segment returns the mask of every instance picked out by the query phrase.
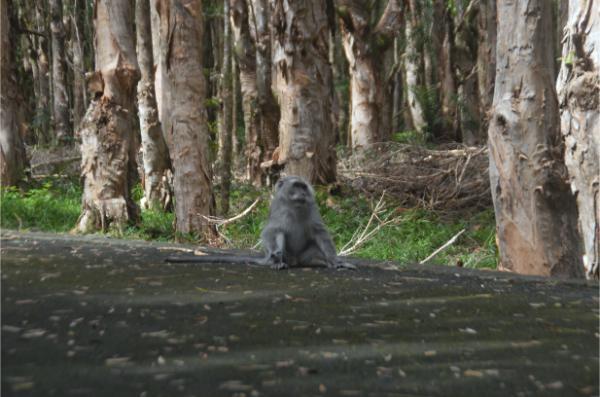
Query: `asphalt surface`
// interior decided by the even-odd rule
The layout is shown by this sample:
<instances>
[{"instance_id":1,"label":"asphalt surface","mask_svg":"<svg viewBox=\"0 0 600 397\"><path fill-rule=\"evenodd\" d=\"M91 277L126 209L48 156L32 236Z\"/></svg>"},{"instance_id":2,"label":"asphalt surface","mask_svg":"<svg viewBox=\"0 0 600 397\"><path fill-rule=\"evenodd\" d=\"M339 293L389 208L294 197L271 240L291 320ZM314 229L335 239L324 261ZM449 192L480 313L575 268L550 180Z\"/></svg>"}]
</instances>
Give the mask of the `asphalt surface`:
<instances>
[{"instance_id":1,"label":"asphalt surface","mask_svg":"<svg viewBox=\"0 0 600 397\"><path fill-rule=\"evenodd\" d=\"M357 261L358 271L306 268L277 271L260 266L217 264L195 265L163 263L166 256L191 255L189 246L113 240L104 238L3 231L1 241L2 396L491 396L591 396L599 394L599 284L516 276L511 274L436 266L399 266L390 263L366 264Z\"/></svg>"}]
</instances>

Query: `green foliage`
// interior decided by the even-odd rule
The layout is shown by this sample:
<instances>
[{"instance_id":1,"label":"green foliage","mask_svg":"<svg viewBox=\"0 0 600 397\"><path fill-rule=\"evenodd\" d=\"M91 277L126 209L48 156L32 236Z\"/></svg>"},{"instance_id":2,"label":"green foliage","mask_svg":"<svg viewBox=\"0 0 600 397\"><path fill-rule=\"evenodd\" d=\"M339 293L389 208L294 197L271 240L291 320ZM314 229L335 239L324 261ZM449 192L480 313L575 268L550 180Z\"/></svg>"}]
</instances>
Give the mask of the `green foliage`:
<instances>
[{"instance_id":1,"label":"green foliage","mask_svg":"<svg viewBox=\"0 0 600 397\"><path fill-rule=\"evenodd\" d=\"M406 209L395 203L389 201L387 209L382 218L389 214L398 218L398 222L382 228L376 235L357 250L355 256L366 258L396 261L400 263L413 263L424 259L462 229L467 231L454 243L430 262L451 265L462 264L466 267L484 268L496 268L495 226L493 211L487 210L468 217L443 217L438 214L420 209ZM1 228L26 229L56 232L67 232L73 228L80 214L81 188L77 179L51 179L25 191L9 188L1 190ZM316 194L322 216L333 236L338 249L350 240L356 230L362 230L371 216L373 203L365 197L347 193L340 197L331 198L324 188L317 187ZM231 248L251 248L257 245L260 234L268 215L270 191L257 189L244 183L232 186L231 197L231 214L239 213L251 205L258 197L261 201L250 213L238 220L227 225L220 230L231 242ZM140 223L128 227L117 237L166 241L196 241L196 235L177 235L174 231L174 214L160 211L142 211ZM144 193L141 186L136 186L131 194L138 201Z\"/></svg>"},{"instance_id":2,"label":"green foliage","mask_svg":"<svg viewBox=\"0 0 600 397\"><path fill-rule=\"evenodd\" d=\"M443 126L443 119L437 87L418 86L413 89L417 99L421 106L426 123L425 131L424 131L426 140L431 140L434 136L439 136Z\"/></svg>"},{"instance_id":3,"label":"green foliage","mask_svg":"<svg viewBox=\"0 0 600 397\"><path fill-rule=\"evenodd\" d=\"M75 183L60 181L47 181L39 186L32 188L25 193L14 188L3 188L0 193L0 224L1 228L26 229L35 229L45 231L65 232L70 230L75 224L80 213L81 195L81 188Z\"/></svg>"},{"instance_id":4,"label":"green foliage","mask_svg":"<svg viewBox=\"0 0 600 397\"><path fill-rule=\"evenodd\" d=\"M424 135L414 130L404 131L398 132L393 134L392 139L394 142L406 144L419 145L424 145L425 143Z\"/></svg>"},{"instance_id":5,"label":"green foliage","mask_svg":"<svg viewBox=\"0 0 600 397\"><path fill-rule=\"evenodd\" d=\"M472 268L496 268L495 224L493 211L487 210L466 219L455 217L445 219L434 213L419 209L404 209L390 204L388 212L392 211L401 220L396 224L386 226L353 255L365 258L397 261L401 263L413 263L424 259L464 228L466 232L452 245L433 259L432 263L455 265L459 263ZM334 239L338 249L350 240L356 230L364 228L372 212L372 205L367 199L351 195L336 197L334 205L327 205L328 195L324 189L316 188L316 194L321 214ZM268 215L268 196L248 186L242 185L232 190L231 203L233 212L240 212L247 207L258 197L262 197L260 204L247 216L229 225L222 231L227 238L231 240L235 248L250 248L258 244L260 232Z\"/></svg>"}]
</instances>

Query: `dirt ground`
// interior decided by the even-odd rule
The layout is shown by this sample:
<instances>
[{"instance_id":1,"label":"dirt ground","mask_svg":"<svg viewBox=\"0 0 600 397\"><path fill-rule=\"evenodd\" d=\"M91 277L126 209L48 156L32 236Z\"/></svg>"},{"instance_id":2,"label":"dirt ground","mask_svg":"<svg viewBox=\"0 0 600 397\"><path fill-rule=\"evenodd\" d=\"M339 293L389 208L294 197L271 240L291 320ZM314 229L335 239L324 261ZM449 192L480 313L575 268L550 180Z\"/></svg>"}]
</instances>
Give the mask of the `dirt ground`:
<instances>
[{"instance_id":1,"label":"dirt ground","mask_svg":"<svg viewBox=\"0 0 600 397\"><path fill-rule=\"evenodd\" d=\"M358 271L306 268L278 271L258 266L217 264L193 265L164 263L165 256L186 255L196 247L87 237L3 231L1 240L2 278L2 396L495 396L591 396L599 394L598 285L457 268L356 262Z\"/></svg>"}]
</instances>

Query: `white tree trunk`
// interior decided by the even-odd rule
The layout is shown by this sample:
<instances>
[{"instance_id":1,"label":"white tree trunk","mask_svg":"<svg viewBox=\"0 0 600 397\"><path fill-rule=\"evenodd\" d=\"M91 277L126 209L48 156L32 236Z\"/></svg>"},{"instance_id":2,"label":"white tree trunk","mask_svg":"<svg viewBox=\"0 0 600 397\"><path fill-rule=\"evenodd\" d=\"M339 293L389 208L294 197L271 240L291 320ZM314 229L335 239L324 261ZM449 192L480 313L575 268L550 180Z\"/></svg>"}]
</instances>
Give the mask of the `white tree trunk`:
<instances>
[{"instance_id":1,"label":"white tree trunk","mask_svg":"<svg viewBox=\"0 0 600 397\"><path fill-rule=\"evenodd\" d=\"M553 48L547 44L547 39L552 33L551 3L541 0L520 1L498 0L498 32L495 91L489 129L490 179L495 210L500 261L499 268L525 274L554 275L566 277L583 277L578 234L575 221L576 217L575 199L571 193L565 180L566 171L562 158L557 104L552 73L554 59Z\"/></svg>"},{"instance_id":2,"label":"white tree trunk","mask_svg":"<svg viewBox=\"0 0 600 397\"><path fill-rule=\"evenodd\" d=\"M579 231L583 240L583 264L587 278L598 277L600 256L600 79L600 0L569 0L569 20L566 27L561 67L557 81L557 88L560 111L561 130L565 144L565 163L568 169L571 188L577 199Z\"/></svg>"},{"instance_id":3,"label":"white tree trunk","mask_svg":"<svg viewBox=\"0 0 600 397\"><path fill-rule=\"evenodd\" d=\"M136 0L136 21L137 51L138 61L141 73L141 78L137 86L138 112L140 123L141 143L142 149L144 176L144 196L141 203L142 208L149 209L168 209L172 203L172 194L170 184L171 175L169 153L163 135L158 115L156 99L154 88L154 63L151 28L150 23L150 0Z\"/></svg>"},{"instance_id":4,"label":"white tree trunk","mask_svg":"<svg viewBox=\"0 0 600 397\"><path fill-rule=\"evenodd\" d=\"M416 131L422 133L426 127L426 123L421 105L416 95L416 91L422 83L419 78L420 63L420 55L417 51L414 43L416 39L414 31L416 14L416 9L412 8L406 19L405 26L405 30L406 44L404 58L403 56L405 75L407 100L413 126ZM413 2L410 4L414 6Z\"/></svg>"},{"instance_id":5,"label":"white tree trunk","mask_svg":"<svg viewBox=\"0 0 600 397\"><path fill-rule=\"evenodd\" d=\"M93 98L81 124L81 142L83 190L82 205L82 212L78 221L77 230L84 233L99 230L105 230L112 225L121 231L128 221L136 220L139 210L131 198L131 188L136 181L137 171L136 161L137 145L134 133L134 108L135 88L140 75L135 52L133 24L133 14L129 3L116 0L96 0L95 7L96 72L87 81Z\"/></svg>"}]
</instances>

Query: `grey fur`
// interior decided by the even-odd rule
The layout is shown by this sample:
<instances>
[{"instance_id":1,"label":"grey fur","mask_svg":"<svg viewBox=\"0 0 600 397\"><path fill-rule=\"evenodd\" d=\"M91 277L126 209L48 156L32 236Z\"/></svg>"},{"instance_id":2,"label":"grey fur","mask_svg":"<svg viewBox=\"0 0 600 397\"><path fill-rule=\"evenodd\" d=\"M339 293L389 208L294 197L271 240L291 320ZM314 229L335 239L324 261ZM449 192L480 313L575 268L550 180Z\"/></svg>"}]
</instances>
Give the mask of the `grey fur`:
<instances>
[{"instance_id":1,"label":"grey fur","mask_svg":"<svg viewBox=\"0 0 600 397\"><path fill-rule=\"evenodd\" d=\"M314 191L311 185L302 178L295 176L287 176L277 182L271 204L268 221L261 234L261 239L265 255L262 259L255 257L222 256L214 255L189 258L168 258L167 262L194 262L247 263L269 265L276 269L282 269L290 267L324 265L331 268L357 269L354 265L342 261L337 255L333 241L321 218L315 199Z\"/></svg>"}]
</instances>

